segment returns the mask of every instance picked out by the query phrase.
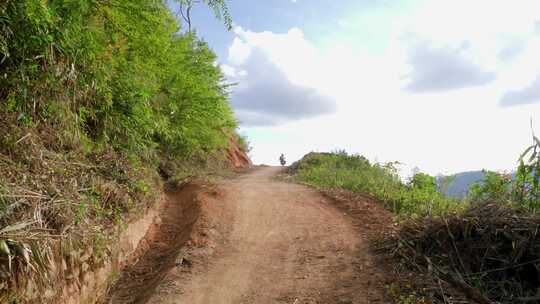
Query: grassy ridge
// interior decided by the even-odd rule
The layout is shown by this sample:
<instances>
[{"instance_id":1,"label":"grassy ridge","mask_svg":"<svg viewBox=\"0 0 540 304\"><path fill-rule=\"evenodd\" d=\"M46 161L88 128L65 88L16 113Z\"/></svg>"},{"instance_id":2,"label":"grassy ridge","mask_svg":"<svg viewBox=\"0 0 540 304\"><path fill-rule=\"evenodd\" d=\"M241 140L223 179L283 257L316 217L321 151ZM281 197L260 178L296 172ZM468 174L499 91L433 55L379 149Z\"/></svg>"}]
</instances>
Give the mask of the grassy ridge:
<instances>
[{"instance_id":1,"label":"grassy ridge","mask_svg":"<svg viewBox=\"0 0 540 304\"><path fill-rule=\"evenodd\" d=\"M409 183L403 183L398 175L394 163L382 164L377 163L372 164L364 157L357 155L349 155L345 152L336 152L334 153L310 153L291 167L295 174L295 179L322 188L341 188L355 192L369 193L397 214L416 217L428 215L439 215L462 207L457 200L446 197L438 192L434 177L421 173L416 174Z\"/></svg>"}]
</instances>

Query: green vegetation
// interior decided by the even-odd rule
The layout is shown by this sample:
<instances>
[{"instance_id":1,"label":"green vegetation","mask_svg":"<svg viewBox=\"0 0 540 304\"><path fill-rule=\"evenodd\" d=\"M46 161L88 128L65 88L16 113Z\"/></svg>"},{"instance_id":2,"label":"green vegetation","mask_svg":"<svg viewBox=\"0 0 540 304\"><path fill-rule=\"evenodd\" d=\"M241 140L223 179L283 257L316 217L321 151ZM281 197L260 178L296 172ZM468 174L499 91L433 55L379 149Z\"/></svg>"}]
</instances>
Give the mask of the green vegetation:
<instances>
[{"instance_id":1,"label":"green vegetation","mask_svg":"<svg viewBox=\"0 0 540 304\"><path fill-rule=\"evenodd\" d=\"M415 173L406 184L402 182L395 169L395 163L383 164L373 164L360 155L349 155L345 152L323 153L311 153L291 166L290 170L296 180L321 188L338 188L370 194L389 209L402 216L397 234L377 243L377 248L395 258L397 282L388 286L388 293L399 303L467 303L471 300L480 303L514 303L519 299L538 301L539 254L540 238L538 234L540 198L540 140L533 135L533 144L519 157L519 165L515 174L500 173L485 171L483 180L472 185L468 194L463 200L452 199L444 196L453 177L439 178L438 187L435 178L423 173ZM410 276L411 271L415 273L417 279Z\"/></svg>"},{"instance_id":2,"label":"green vegetation","mask_svg":"<svg viewBox=\"0 0 540 304\"><path fill-rule=\"evenodd\" d=\"M377 163L372 164L364 157L357 155L349 155L343 151L332 153L310 153L290 168L295 172L295 179L302 182L321 188L341 188L355 192L369 193L397 214L416 217L428 215L440 215L460 207L457 201L446 197L438 192L434 177L421 173L415 174L408 183L403 183L400 178L395 167L396 163L381 164Z\"/></svg>"},{"instance_id":3,"label":"green vegetation","mask_svg":"<svg viewBox=\"0 0 540 304\"><path fill-rule=\"evenodd\" d=\"M92 269L103 264L96 258L111 256L106 254L114 229L133 218L137 210L142 212L156 200L162 185L159 175L165 178L182 178L224 167L226 160L223 152L232 140L238 140L235 130L237 124L228 102L228 86L220 69L215 63L216 55L192 31L183 31L163 0L48 0L5 0L0 2L0 278L0 303L15 297L23 301L40 295L40 285L52 284L42 261L65 255L71 268L89 247L95 248L93 258L85 262ZM231 20L224 1L202 1L230 26Z\"/></svg>"},{"instance_id":4,"label":"green vegetation","mask_svg":"<svg viewBox=\"0 0 540 304\"><path fill-rule=\"evenodd\" d=\"M540 140L533 135L533 144L519 157L519 165L515 174L484 171L482 180L472 185L463 204L467 206L462 212L451 212L439 218L425 217L403 223L397 236L388 242L387 252L391 252L410 268L427 276L422 282L416 282L418 288L438 290L428 296L435 303L445 303L450 298L460 301L473 300L480 303L514 303L519 299L525 299L537 302L537 280L539 273L539 257L538 250L540 243L538 232L540 221L538 214L540 203L540 155Z\"/></svg>"},{"instance_id":5,"label":"green vegetation","mask_svg":"<svg viewBox=\"0 0 540 304\"><path fill-rule=\"evenodd\" d=\"M343 151L328 153L310 153L290 168L296 180L321 188L340 188L356 192L368 193L384 204L395 213L406 216L415 217L444 215L451 212L464 210L470 205L475 205L488 202L502 203L526 209L532 212L537 212L540 207L540 140L533 135L534 144L527 148L519 159L519 164L515 175L490 171L485 171L483 179L470 187L469 192L464 201L442 195L448 192L448 187L452 182L453 176L439 178L438 186L436 178L423 173L415 173L407 183L403 183L396 170L396 162L384 164L376 163L372 164L365 157L358 155L350 155Z\"/></svg>"},{"instance_id":6,"label":"green vegetation","mask_svg":"<svg viewBox=\"0 0 540 304\"><path fill-rule=\"evenodd\" d=\"M479 182L472 184L468 194L467 199L473 203L493 201L504 202L512 202L511 192L512 178L511 174L503 174L491 171L485 171L484 178Z\"/></svg>"},{"instance_id":7,"label":"green vegetation","mask_svg":"<svg viewBox=\"0 0 540 304\"><path fill-rule=\"evenodd\" d=\"M216 57L206 44L191 34L179 34L178 24L162 1L155 0L113 1L82 0L44 1L34 0L16 1L9 0L0 5L0 55L2 62L0 85L1 116L10 117L19 125L38 127L45 124L61 132L63 143L75 145L86 143L88 151L109 143L116 149L150 158L164 150L169 153L187 155L212 150L226 143L222 131L233 129L236 124L227 101L227 88L220 69L214 65Z\"/></svg>"},{"instance_id":8,"label":"green vegetation","mask_svg":"<svg viewBox=\"0 0 540 304\"><path fill-rule=\"evenodd\" d=\"M237 134L236 136L236 140L239 146L243 151L250 152L252 149L251 144L247 137L244 135Z\"/></svg>"},{"instance_id":9,"label":"green vegetation","mask_svg":"<svg viewBox=\"0 0 540 304\"><path fill-rule=\"evenodd\" d=\"M192 10L196 4L205 3L214 13L216 18L223 21L226 26L229 30L232 29L232 18L230 14L227 6L225 0L175 0L179 5L179 13L183 20L186 24L188 28L188 32L191 32L192 28L192 21L191 14Z\"/></svg>"},{"instance_id":10,"label":"green vegetation","mask_svg":"<svg viewBox=\"0 0 540 304\"><path fill-rule=\"evenodd\" d=\"M473 184L469 192L468 199L473 204L489 202L506 203L520 208L524 208L534 213L538 212L540 207L540 140L535 136L533 136L534 144L527 148L523 154L519 157L519 164L514 178L513 174L499 173L486 170L484 179L477 183Z\"/></svg>"}]
</instances>

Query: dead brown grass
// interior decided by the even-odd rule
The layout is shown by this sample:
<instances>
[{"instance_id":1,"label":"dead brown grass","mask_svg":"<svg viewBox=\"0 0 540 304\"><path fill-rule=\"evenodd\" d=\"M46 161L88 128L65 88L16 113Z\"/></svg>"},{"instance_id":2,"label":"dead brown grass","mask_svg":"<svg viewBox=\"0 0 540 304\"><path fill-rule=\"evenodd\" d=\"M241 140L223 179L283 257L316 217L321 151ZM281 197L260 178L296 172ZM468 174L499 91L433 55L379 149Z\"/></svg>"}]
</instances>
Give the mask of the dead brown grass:
<instances>
[{"instance_id":1,"label":"dead brown grass","mask_svg":"<svg viewBox=\"0 0 540 304\"><path fill-rule=\"evenodd\" d=\"M0 303L15 300L25 302L37 297L44 286L49 286L54 280L63 280L69 277L70 265L66 265L63 277L53 277L51 267L59 257L76 263L90 247L93 253L91 261L85 261L92 267L99 267L101 257L105 257L112 229L136 216L155 201L153 189L159 189L160 182L156 173L145 167L135 167L129 160L112 150L86 151L80 146L76 146L53 129L46 126L24 126L17 123L16 118L5 115L0 122Z\"/></svg>"},{"instance_id":2,"label":"dead brown grass","mask_svg":"<svg viewBox=\"0 0 540 304\"><path fill-rule=\"evenodd\" d=\"M540 283L540 217L525 210L498 203L489 203L473 207L462 214L454 214L438 218L430 218L419 220L411 220L404 224L397 235L387 240L385 250L389 251L405 265L425 275L424 287L435 303L462 303L469 300L479 303L539 303L538 287Z\"/></svg>"}]
</instances>

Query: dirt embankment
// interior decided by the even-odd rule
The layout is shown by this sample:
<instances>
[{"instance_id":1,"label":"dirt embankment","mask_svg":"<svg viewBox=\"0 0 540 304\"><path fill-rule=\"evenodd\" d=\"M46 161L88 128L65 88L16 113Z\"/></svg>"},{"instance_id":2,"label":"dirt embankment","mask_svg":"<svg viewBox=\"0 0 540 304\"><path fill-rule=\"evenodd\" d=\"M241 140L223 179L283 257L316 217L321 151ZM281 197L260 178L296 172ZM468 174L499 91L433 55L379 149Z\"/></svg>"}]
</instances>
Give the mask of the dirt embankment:
<instances>
[{"instance_id":1,"label":"dirt embankment","mask_svg":"<svg viewBox=\"0 0 540 304\"><path fill-rule=\"evenodd\" d=\"M109 289L107 294L99 303L146 303L156 288L171 269L178 266L183 267L190 263L188 259L184 259L181 251L188 243L192 244L199 239L198 234L206 230L201 227L202 213L206 211L209 202L220 194L214 187L197 184L182 184L169 191L159 209L159 213L147 231L145 237L140 241L136 250L131 256L129 262L120 274L118 279Z\"/></svg>"},{"instance_id":2,"label":"dirt embankment","mask_svg":"<svg viewBox=\"0 0 540 304\"><path fill-rule=\"evenodd\" d=\"M213 186L196 183L187 183L167 188L155 206L146 212L141 220L132 223L119 235L118 243L112 246L113 257L110 262L100 269L84 275L80 280L67 287L62 298L64 303L94 303L98 297L98 303L146 303L166 276L176 267L189 268L192 259L190 255L205 257L201 261L210 256L209 252L219 245L217 235L227 232L226 223L231 223L232 219L225 213L220 195L225 192ZM252 164L247 154L232 138L226 154L232 168L239 169L249 168ZM113 285L107 286L112 276L118 276ZM188 253L189 248L202 248L199 252L192 250Z\"/></svg>"},{"instance_id":3,"label":"dirt embankment","mask_svg":"<svg viewBox=\"0 0 540 304\"><path fill-rule=\"evenodd\" d=\"M252 162L251 160L244 149L240 147L238 143L231 137L229 140L229 145L227 149L227 155L229 160L234 168L248 168L252 166Z\"/></svg>"}]
</instances>

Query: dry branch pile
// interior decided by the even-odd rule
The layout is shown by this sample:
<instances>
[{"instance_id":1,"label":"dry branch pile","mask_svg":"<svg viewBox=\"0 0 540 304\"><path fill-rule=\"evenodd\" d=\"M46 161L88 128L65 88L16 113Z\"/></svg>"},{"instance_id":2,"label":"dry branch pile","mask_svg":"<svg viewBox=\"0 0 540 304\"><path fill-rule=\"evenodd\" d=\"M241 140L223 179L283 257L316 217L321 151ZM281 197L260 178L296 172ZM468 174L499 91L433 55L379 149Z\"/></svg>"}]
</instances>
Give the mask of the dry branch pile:
<instances>
[{"instance_id":1,"label":"dry branch pile","mask_svg":"<svg viewBox=\"0 0 540 304\"><path fill-rule=\"evenodd\" d=\"M385 241L385 250L389 250L408 266L428 275L431 281L425 284L435 303L463 303L465 297L477 303L540 303L540 217L525 211L501 204L490 203L472 207L462 214L450 215L445 217L412 220L404 224L400 232L390 240Z\"/></svg>"}]
</instances>

